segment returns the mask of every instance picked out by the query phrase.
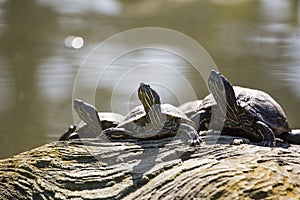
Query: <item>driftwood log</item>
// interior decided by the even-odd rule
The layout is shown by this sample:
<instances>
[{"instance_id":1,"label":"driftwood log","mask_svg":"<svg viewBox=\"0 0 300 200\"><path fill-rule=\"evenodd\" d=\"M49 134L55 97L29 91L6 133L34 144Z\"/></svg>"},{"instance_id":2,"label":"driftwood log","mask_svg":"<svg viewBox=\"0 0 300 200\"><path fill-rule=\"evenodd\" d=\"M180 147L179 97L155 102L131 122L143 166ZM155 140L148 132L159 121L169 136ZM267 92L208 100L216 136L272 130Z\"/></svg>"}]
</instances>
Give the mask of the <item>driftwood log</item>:
<instances>
[{"instance_id":1,"label":"driftwood log","mask_svg":"<svg viewBox=\"0 0 300 200\"><path fill-rule=\"evenodd\" d=\"M221 137L215 145L214 139L206 138L206 143L196 147L191 147L175 139L166 139L154 141L131 141L101 142L96 139L86 140L82 143L78 140L67 142L54 142L43 146L0 161L0 199L138 199L175 199L283 199L300 199L300 146L296 145L278 147L274 148L264 147L253 144L230 145L231 137Z\"/></svg>"}]
</instances>

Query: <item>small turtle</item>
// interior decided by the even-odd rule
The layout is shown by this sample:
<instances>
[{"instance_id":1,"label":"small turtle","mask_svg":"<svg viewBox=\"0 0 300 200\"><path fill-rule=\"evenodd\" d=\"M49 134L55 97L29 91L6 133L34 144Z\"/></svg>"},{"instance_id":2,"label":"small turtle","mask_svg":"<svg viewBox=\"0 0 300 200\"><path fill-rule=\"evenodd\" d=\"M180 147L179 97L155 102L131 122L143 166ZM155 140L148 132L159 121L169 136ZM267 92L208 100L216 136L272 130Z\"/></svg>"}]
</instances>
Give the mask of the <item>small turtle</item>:
<instances>
[{"instance_id":1,"label":"small turtle","mask_svg":"<svg viewBox=\"0 0 300 200\"><path fill-rule=\"evenodd\" d=\"M263 145L268 146L275 146L275 136L291 143L300 144L300 131L291 131L287 118L283 110L280 106L271 96L264 92L257 90L235 86L232 86L230 82L220 73L212 70L208 81L208 85L212 94L205 97L202 103L199 107L196 114L190 118L197 124L198 131L207 130L210 124L210 128L212 124L216 127L223 127L222 134L232 135L245 137L255 142L262 142ZM211 121L212 110L216 112L216 116L222 116L215 120Z\"/></svg>"},{"instance_id":2,"label":"small turtle","mask_svg":"<svg viewBox=\"0 0 300 200\"><path fill-rule=\"evenodd\" d=\"M196 100L192 101L186 102L178 107L178 109L180 109L186 116L190 118L192 116L195 114L196 114L196 108L197 108L201 105L202 101L203 100Z\"/></svg>"},{"instance_id":3,"label":"small turtle","mask_svg":"<svg viewBox=\"0 0 300 200\"><path fill-rule=\"evenodd\" d=\"M96 137L104 130L111 127L115 127L123 120L124 116L121 115L116 113L106 112L97 112L96 108L94 106L83 101L75 98L74 103L74 108L78 115L82 120L78 125L77 128L75 125L71 125L67 131L60 137L60 141L62 140L66 140L78 138L94 138Z\"/></svg>"},{"instance_id":4,"label":"small turtle","mask_svg":"<svg viewBox=\"0 0 300 200\"><path fill-rule=\"evenodd\" d=\"M161 104L160 98L156 91L151 88L148 84L141 83L138 90L138 96L142 104L141 106L138 106L132 110L126 115L124 119L117 127L113 128L108 128L101 133L112 139L120 138L153 139L158 139L177 135L175 134L179 134L188 140L193 145L200 143L197 132L195 128L195 124L181 111L177 108L169 104Z\"/></svg>"}]
</instances>

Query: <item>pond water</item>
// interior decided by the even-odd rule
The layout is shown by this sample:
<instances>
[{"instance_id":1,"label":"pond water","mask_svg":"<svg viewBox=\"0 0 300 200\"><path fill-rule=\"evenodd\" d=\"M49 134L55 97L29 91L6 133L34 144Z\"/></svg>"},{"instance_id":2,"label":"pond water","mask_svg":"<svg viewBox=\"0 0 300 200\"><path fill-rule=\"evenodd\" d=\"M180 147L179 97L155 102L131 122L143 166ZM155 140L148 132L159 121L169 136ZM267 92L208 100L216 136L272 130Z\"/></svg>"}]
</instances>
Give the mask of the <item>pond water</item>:
<instances>
[{"instance_id":1,"label":"pond water","mask_svg":"<svg viewBox=\"0 0 300 200\"><path fill-rule=\"evenodd\" d=\"M102 41L106 41L113 36L127 30L144 27L161 27L184 34L201 44L209 54L218 68L233 84L264 90L277 100L284 109L292 126L300 129L300 1L272 0L251 1L247 0L165 1L128 1L124 0L98 1L93 0L85 2L78 0L63 1L53 0L22 1L21 0L0 1L0 158L8 157L58 139L58 138L70 124L78 121L77 116L72 114L72 98L92 99L99 110L117 112L124 114L139 103L136 93L139 82L150 82L159 92L163 102L171 103L177 106L185 101L203 98L208 92L205 81L192 64L181 56L167 49L182 48L175 40L172 45L161 48L160 44L156 44L155 48L142 48L133 50L131 45L151 40L152 36L144 35L128 39L121 34L117 39L111 42L104 48L98 46ZM212 67L207 65L203 53L194 51L190 48L191 54L197 55L205 67ZM153 37L157 42L161 38L162 43L169 38L158 31ZM83 76L77 75L81 66L86 70ZM119 54L122 48L132 49L125 54ZM78 40L70 40L70 36L75 36ZM109 66L102 64L110 62ZM116 59L109 60L117 55ZM99 70L103 73L99 76Z\"/></svg>"}]
</instances>

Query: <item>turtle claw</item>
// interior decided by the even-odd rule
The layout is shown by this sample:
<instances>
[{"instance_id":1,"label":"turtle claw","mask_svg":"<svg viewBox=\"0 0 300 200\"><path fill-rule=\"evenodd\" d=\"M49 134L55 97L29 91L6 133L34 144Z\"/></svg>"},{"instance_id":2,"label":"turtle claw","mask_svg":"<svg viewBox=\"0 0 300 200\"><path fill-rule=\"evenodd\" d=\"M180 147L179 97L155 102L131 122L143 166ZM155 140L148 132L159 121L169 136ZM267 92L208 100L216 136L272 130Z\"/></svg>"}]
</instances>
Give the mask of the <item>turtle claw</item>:
<instances>
[{"instance_id":1,"label":"turtle claw","mask_svg":"<svg viewBox=\"0 0 300 200\"><path fill-rule=\"evenodd\" d=\"M188 141L190 145L191 146L196 147L194 146L199 146L202 142L201 138L199 137L195 137L195 138Z\"/></svg>"},{"instance_id":2,"label":"turtle claw","mask_svg":"<svg viewBox=\"0 0 300 200\"><path fill-rule=\"evenodd\" d=\"M274 141L268 140L264 140L262 143L263 146L270 147L276 147L276 142Z\"/></svg>"}]
</instances>

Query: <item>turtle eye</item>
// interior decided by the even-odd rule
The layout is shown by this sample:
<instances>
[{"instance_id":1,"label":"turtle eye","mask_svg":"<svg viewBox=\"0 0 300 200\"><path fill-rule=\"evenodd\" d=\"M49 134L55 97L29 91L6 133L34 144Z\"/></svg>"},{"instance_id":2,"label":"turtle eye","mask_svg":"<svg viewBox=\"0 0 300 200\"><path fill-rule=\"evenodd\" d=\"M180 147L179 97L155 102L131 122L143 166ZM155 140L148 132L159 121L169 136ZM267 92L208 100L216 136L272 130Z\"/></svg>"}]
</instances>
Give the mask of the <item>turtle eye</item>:
<instances>
[{"instance_id":1,"label":"turtle eye","mask_svg":"<svg viewBox=\"0 0 300 200\"><path fill-rule=\"evenodd\" d=\"M224 89L223 76L219 73L215 72L217 71L212 70L210 76L208 80L209 84L208 82L209 85L214 87L214 90L223 91L224 91Z\"/></svg>"},{"instance_id":2,"label":"turtle eye","mask_svg":"<svg viewBox=\"0 0 300 200\"><path fill-rule=\"evenodd\" d=\"M155 90L151 89L150 88L151 94L152 95L150 95L153 101L153 104L160 104L160 98L158 94L157 94Z\"/></svg>"},{"instance_id":3,"label":"turtle eye","mask_svg":"<svg viewBox=\"0 0 300 200\"><path fill-rule=\"evenodd\" d=\"M141 83L139 89L138 93L139 97L139 98L143 103L149 107L150 107L155 104L160 104L160 98L156 91L151 88L149 84Z\"/></svg>"},{"instance_id":4,"label":"turtle eye","mask_svg":"<svg viewBox=\"0 0 300 200\"><path fill-rule=\"evenodd\" d=\"M142 86L146 89L150 89L150 85L147 83L142 83Z\"/></svg>"}]
</instances>

